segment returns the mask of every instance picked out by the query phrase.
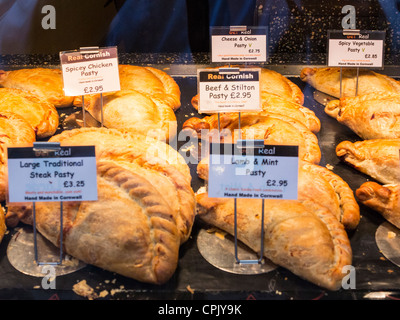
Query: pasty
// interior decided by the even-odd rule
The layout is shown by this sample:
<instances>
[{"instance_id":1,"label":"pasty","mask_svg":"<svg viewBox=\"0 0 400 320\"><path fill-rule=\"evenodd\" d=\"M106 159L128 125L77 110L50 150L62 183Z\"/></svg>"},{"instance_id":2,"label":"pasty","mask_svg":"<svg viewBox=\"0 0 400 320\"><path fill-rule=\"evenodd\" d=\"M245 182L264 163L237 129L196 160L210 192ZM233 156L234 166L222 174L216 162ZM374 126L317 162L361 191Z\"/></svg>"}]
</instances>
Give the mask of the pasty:
<instances>
[{"instance_id":1,"label":"pasty","mask_svg":"<svg viewBox=\"0 0 400 320\"><path fill-rule=\"evenodd\" d=\"M304 95L299 87L289 79L277 72L266 68L261 68L260 81L259 79L260 92L260 96L261 102L271 94L275 95L289 101L302 105L304 102ZM192 98L191 102L193 107L198 111L199 95L197 94Z\"/></svg>"},{"instance_id":2,"label":"pasty","mask_svg":"<svg viewBox=\"0 0 400 320\"><path fill-rule=\"evenodd\" d=\"M340 68L332 68L328 67L322 68L313 68L307 67L301 70L300 77L301 80L307 83L317 90L329 95L337 98L344 97L352 97L356 96L357 78L357 70L354 68L342 68L342 96L340 96ZM362 69L359 70L358 83L358 95L362 95L374 92L392 92L396 93L400 92L400 83L396 80L388 76L371 71L371 70Z\"/></svg>"},{"instance_id":3,"label":"pasty","mask_svg":"<svg viewBox=\"0 0 400 320\"><path fill-rule=\"evenodd\" d=\"M366 206L371 208L382 215L384 219L388 221L398 228L400 228L400 201L399 197L400 193L400 185L387 185L383 186L375 182L368 181L362 184L356 191L356 196L360 202Z\"/></svg>"},{"instance_id":4,"label":"pasty","mask_svg":"<svg viewBox=\"0 0 400 320\"><path fill-rule=\"evenodd\" d=\"M99 158L107 158L111 157L123 160L130 161L137 159L146 158L153 163L163 161L177 169L186 179L190 184L191 177L189 168L185 160L180 153L168 144L150 137L139 134L116 129L110 129L104 128L83 128L66 130L50 138L49 142L58 142L62 145L95 145L96 155Z\"/></svg>"},{"instance_id":5,"label":"pasty","mask_svg":"<svg viewBox=\"0 0 400 320\"><path fill-rule=\"evenodd\" d=\"M240 117L240 131L239 128L239 115L236 113L225 113L220 115L220 142L230 143L237 140L240 134L242 139L264 139L265 144L288 145L299 145L299 158L312 163L319 163L321 157L321 153L316 135L301 123L292 118L287 117L283 115L270 113L262 115L252 114L245 114ZM200 139L207 139L214 141L213 135L218 134L218 115L215 114L201 119L194 117L187 120L183 125L183 130L192 130L197 134Z\"/></svg>"},{"instance_id":6,"label":"pasty","mask_svg":"<svg viewBox=\"0 0 400 320\"><path fill-rule=\"evenodd\" d=\"M384 184L398 184L400 181L400 166L399 162L400 144L400 139L372 139L370 140L358 141L353 143L349 141L344 141L337 145L336 150L336 154L342 161L361 172Z\"/></svg>"},{"instance_id":7,"label":"pasty","mask_svg":"<svg viewBox=\"0 0 400 320\"><path fill-rule=\"evenodd\" d=\"M0 112L11 112L19 115L29 122L36 132L37 138L45 138L54 134L58 128L59 122L59 117L56 108L51 104L26 91L18 89L0 88Z\"/></svg>"},{"instance_id":8,"label":"pasty","mask_svg":"<svg viewBox=\"0 0 400 320\"><path fill-rule=\"evenodd\" d=\"M54 105L56 108L67 107L72 105L74 97L69 97L64 95L62 73L61 69L41 68L34 68L32 69L21 69L10 71L0 71L0 86L24 90L29 92Z\"/></svg>"},{"instance_id":9,"label":"pasty","mask_svg":"<svg viewBox=\"0 0 400 320\"><path fill-rule=\"evenodd\" d=\"M0 242L1 244L1 240L2 241L7 230L7 228L5 222L5 213L4 209L0 204Z\"/></svg>"},{"instance_id":10,"label":"pasty","mask_svg":"<svg viewBox=\"0 0 400 320\"><path fill-rule=\"evenodd\" d=\"M321 124L319 119L312 110L300 104L286 100L276 95L267 93L263 95L262 107L262 111L257 114L261 114L260 115L272 113L275 114L281 114L294 119L303 124L311 131L314 133L318 133L321 128Z\"/></svg>"},{"instance_id":11,"label":"pasty","mask_svg":"<svg viewBox=\"0 0 400 320\"><path fill-rule=\"evenodd\" d=\"M163 71L152 67L143 67L131 65L119 65L119 73L121 90L127 89L128 90L135 90L149 95L155 98L162 100L175 111L179 108L181 104L180 97L181 93L178 85L173 78Z\"/></svg>"},{"instance_id":12,"label":"pasty","mask_svg":"<svg viewBox=\"0 0 400 320\"><path fill-rule=\"evenodd\" d=\"M158 100L163 101L163 105L168 105L175 112L181 105L181 93L178 85L173 78L163 71L152 67L143 67L139 66L122 64L123 65L119 65L119 70L120 86L121 90L133 90ZM86 95L84 99L85 105L89 104L91 99L95 97L99 98L100 94L95 94L93 95ZM74 105L78 106L82 106L82 101L81 97L75 97L74 101Z\"/></svg>"},{"instance_id":13,"label":"pasty","mask_svg":"<svg viewBox=\"0 0 400 320\"><path fill-rule=\"evenodd\" d=\"M36 139L35 131L29 123L23 118L17 114L4 112L0 112L0 202L5 201L6 197L6 187L7 183L6 164L7 160L6 157L6 150L8 146L18 145L25 144L32 144Z\"/></svg>"},{"instance_id":14,"label":"pasty","mask_svg":"<svg viewBox=\"0 0 400 320\"><path fill-rule=\"evenodd\" d=\"M398 138L400 138L400 94L390 93L371 93L365 95L354 97L348 97L337 100L330 101L325 108L326 113L348 127L363 139Z\"/></svg>"},{"instance_id":15,"label":"pasty","mask_svg":"<svg viewBox=\"0 0 400 320\"><path fill-rule=\"evenodd\" d=\"M85 262L140 281L157 284L166 283L176 270L179 257L179 246L189 238L195 217L195 197L187 176L165 160L145 153L142 146L130 147L134 140L127 136L125 149L122 144L122 137L115 133L117 149L107 150L107 144L112 141L101 141L96 146L98 190L98 201L67 202L63 203L64 224L64 236L63 243L66 253ZM38 231L55 245L59 245L59 203L36 203L36 219ZM7 225L14 225L19 221L32 224L32 214L30 206L21 207L10 203L6 217ZM83 133L81 143L85 145L89 136L94 134L97 129L85 130L89 135ZM106 137L105 128L100 128L98 138ZM79 132L70 136L72 141L79 142ZM71 145L66 135L61 141L66 145ZM142 141L137 137L137 144Z\"/></svg>"},{"instance_id":16,"label":"pasty","mask_svg":"<svg viewBox=\"0 0 400 320\"><path fill-rule=\"evenodd\" d=\"M290 200L265 200L264 225L264 256L274 263L287 269L299 276L319 286L332 290L339 290L343 276L342 270L344 266L352 264L352 251L348 237L341 223L324 207L312 201L306 203ZM260 253L261 215L262 200L246 199L237 199L237 238L255 252ZM198 192L196 196L198 217L206 223L221 229L233 235L234 231L234 200L225 198L209 198L206 193Z\"/></svg>"},{"instance_id":17,"label":"pasty","mask_svg":"<svg viewBox=\"0 0 400 320\"><path fill-rule=\"evenodd\" d=\"M170 141L175 137L177 129L176 117L172 108L162 100L134 90L123 90L113 93L107 93L103 95L103 105L101 102L101 97L97 95L92 96L86 108L95 119L100 122L103 120L103 125L108 128L123 129L129 131L136 132L156 138L163 141ZM102 117L101 110L103 110L103 119Z\"/></svg>"},{"instance_id":18,"label":"pasty","mask_svg":"<svg viewBox=\"0 0 400 320\"><path fill-rule=\"evenodd\" d=\"M298 177L298 201L303 202L311 201L317 199L321 205L327 208L337 220L343 224L345 228L351 230L357 228L360 218L360 214L359 207L355 199L353 192L346 182L342 178L326 168L321 166L305 162L301 162L299 166ZM197 173L200 179L208 180L208 158L204 158L199 163L197 167Z\"/></svg>"}]
</instances>

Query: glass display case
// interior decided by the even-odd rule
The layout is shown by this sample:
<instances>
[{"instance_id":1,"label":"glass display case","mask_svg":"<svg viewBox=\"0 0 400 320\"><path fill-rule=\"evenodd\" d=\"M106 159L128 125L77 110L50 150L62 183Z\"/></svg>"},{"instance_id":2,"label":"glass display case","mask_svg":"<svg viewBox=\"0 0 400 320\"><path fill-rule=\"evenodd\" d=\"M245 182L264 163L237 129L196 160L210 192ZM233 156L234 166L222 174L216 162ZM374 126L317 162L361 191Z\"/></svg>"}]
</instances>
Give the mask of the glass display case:
<instances>
[{"instance_id":1,"label":"glass display case","mask_svg":"<svg viewBox=\"0 0 400 320\"><path fill-rule=\"evenodd\" d=\"M305 1L257 0L235 1L231 0L207 1L75 0L64 2L48 0L7 0L0 3L0 68L5 71L41 68L60 68L60 52L88 47L118 47L118 64L157 68L168 74L180 88L180 107L174 110L178 134L190 117L202 119L210 115L200 114L193 104L193 99L198 93L197 70L224 66L210 59L211 46L210 28L220 26L244 26L267 27L267 61L243 66L273 70L288 79L298 87L304 96L303 106L312 111L321 123L321 129L315 133L321 153L319 166L327 168L346 182L353 193L366 181L376 181L370 176L346 164L336 153L336 146L343 141L359 141L363 139L347 126L325 113L326 97L321 98L314 86L302 80L300 76L304 68L323 68L327 66L328 30L372 30L385 31L384 51L383 55L384 67L374 71L397 81L399 75L400 19L400 2L394 0L346 1ZM373 209L359 202L360 221L355 229L346 231L351 246L352 256L351 266L355 276L351 283L336 290L330 290L305 280L283 267L274 265L246 271L223 267L211 259L220 254L211 250L215 243L204 242L203 233L211 227L196 216L189 239L180 246L177 268L170 279L162 284L145 283L90 264L80 263L74 269L56 277L55 288L45 288L46 275L25 273L24 249L16 256L10 257L16 238L31 227L22 223L9 227L0 245L0 299L87 299L88 295L78 293L73 288L76 283L85 281L94 291L96 299L255 299L290 300L335 299L398 299L400 292L400 273L396 240L400 235L395 227ZM76 106L57 109L60 123L55 134L81 127L81 106ZM187 163L191 176L191 188L195 194L207 184L198 174L197 162ZM188 152L186 140L169 142L184 156ZM222 232L214 238L229 240L229 252L232 248L232 236ZM99 122L91 119L86 126L99 127ZM7 203L3 202L3 207L7 211ZM22 265L14 260L24 260ZM49 137L38 140L48 141Z\"/></svg>"}]
</instances>

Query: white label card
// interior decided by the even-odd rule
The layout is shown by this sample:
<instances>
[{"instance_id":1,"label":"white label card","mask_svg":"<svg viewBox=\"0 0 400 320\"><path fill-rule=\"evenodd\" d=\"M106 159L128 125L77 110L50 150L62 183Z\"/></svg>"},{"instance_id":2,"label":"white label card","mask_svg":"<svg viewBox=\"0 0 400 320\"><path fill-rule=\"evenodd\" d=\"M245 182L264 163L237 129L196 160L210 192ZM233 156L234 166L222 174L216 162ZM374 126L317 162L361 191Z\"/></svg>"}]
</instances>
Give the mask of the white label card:
<instances>
[{"instance_id":1,"label":"white label card","mask_svg":"<svg viewBox=\"0 0 400 320\"><path fill-rule=\"evenodd\" d=\"M69 147L61 147L60 151L56 151L55 155L51 157L45 155L42 157L36 154L32 147L16 147L8 148L8 202L37 202L72 201L90 201L97 200L97 175L95 151L95 146L73 146Z\"/></svg>"},{"instance_id":2,"label":"white label card","mask_svg":"<svg viewBox=\"0 0 400 320\"><path fill-rule=\"evenodd\" d=\"M328 67L348 67L371 68L383 68L384 62L384 49L385 31L362 31L358 34L345 34L344 31L328 31Z\"/></svg>"},{"instance_id":3,"label":"white label card","mask_svg":"<svg viewBox=\"0 0 400 320\"><path fill-rule=\"evenodd\" d=\"M99 48L97 52L73 51L60 52L60 58L62 70L64 86L64 94L67 96L80 96L90 94L119 91L120 87L118 63L117 48L115 47L110 47L106 48Z\"/></svg>"},{"instance_id":4,"label":"white label card","mask_svg":"<svg viewBox=\"0 0 400 320\"><path fill-rule=\"evenodd\" d=\"M208 69L198 70L198 84L199 100L198 111L207 113L220 112L261 111L259 77L260 79L260 69L253 69L249 68L242 69L226 68L224 72L220 69ZM238 71L228 71L232 69Z\"/></svg>"},{"instance_id":5,"label":"white label card","mask_svg":"<svg viewBox=\"0 0 400 320\"><path fill-rule=\"evenodd\" d=\"M241 148L234 144L211 144L210 148L208 190L208 197L227 198L275 199L297 200L298 194L298 146L266 145L262 147L250 148Z\"/></svg>"},{"instance_id":6,"label":"white label card","mask_svg":"<svg viewBox=\"0 0 400 320\"><path fill-rule=\"evenodd\" d=\"M236 27L232 26L232 27L210 27L211 39L211 56L212 62L234 63L257 62L266 62L267 58L267 27L252 27L240 26Z\"/></svg>"}]
</instances>

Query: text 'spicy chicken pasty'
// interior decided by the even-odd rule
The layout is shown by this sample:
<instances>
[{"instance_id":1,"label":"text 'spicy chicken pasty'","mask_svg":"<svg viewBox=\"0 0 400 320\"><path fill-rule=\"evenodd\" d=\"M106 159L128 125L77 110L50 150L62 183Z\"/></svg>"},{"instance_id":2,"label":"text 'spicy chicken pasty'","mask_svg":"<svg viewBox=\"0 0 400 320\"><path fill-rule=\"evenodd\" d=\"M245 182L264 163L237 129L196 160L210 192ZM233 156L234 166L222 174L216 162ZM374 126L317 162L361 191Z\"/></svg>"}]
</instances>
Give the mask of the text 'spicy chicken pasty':
<instances>
[{"instance_id":1,"label":"text 'spicy chicken pasty'","mask_svg":"<svg viewBox=\"0 0 400 320\"><path fill-rule=\"evenodd\" d=\"M400 151L400 139L372 139L370 140L366 140L353 142L347 141L343 141L336 146L336 155L344 162L359 171L384 184L400 184L400 159L399 155Z\"/></svg>"},{"instance_id":2,"label":"text 'spicy chicken pasty'","mask_svg":"<svg viewBox=\"0 0 400 320\"><path fill-rule=\"evenodd\" d=\"M340 68L332 68L330 67L314 68L307 67L301 70L300 77L301 80L307 83L317 90L324 93L337 98L346 97L352 97L356 96L357 80L357 68L342 68L342 95L340 95ZM396 80L388 76L365 69L359 70L357 95L362 95L375 92L387 92L400 93L400 83Z\"/></svg>"},{"instance_id":3,"label":"text 'spicy chicken pasty'","mask_svg":"<svg viewBox=\"0 0 400 320\"><path fill-rule=\"evenodd\" d=\"M99 122L103 121L103 125L108 128L124 129L125 130L139 133L153 137L163 141L170 141L175 137L177 129L177 123L175 114L172 108L162 100L134 90L122 90L114 93L105 93L102 98L98 95L92 96L89 103L86 108L91 115Z\"/></svg>"},{"instance_id":4,"label":"text 'spicy chicken pasty'","mask_svg":"<svg viewBox=\"0 0 400 320\"><path fill-rule=\"evenodd\" d=\"M136 148L127 146L124 150L101 150L97 154L98 201L67 202L63 203L64 222L63 243L66 253L89 264L144 282L162 284L169 280L177 268L180 245L189 238L195 217L195 196L186 175L163 159L151 156L142 151L140 146ZM55 245L59 245L59 203L38 203L36 205L36 224L39 232ZM17 222L32 223L31 206L21 206L9 204L6 223L13 225ZM96 142L105 135L102 128ZM68 137L61 141L68 146ZM127 145L133 141L127 135ZM87 141L83 135L82 144L85 145ZM79 137L79 133L70 137ZM100 148L106 146L100 142ZM122 142L116 144L122 148Z\"/></svg>"},{"instance_id":5,"label":"text 'spicy chicken pasty'","mask_svg":"<svg viewBox=\"0 0 400 320\"><path fill-rule=\"evenodd\" d=\"M194 117L187 120L183 125L183 130L192 130L197 134L199 139L227 143L236 142L239 137L242 139L264 139L265 144L288 145L299 145L299 158L312 163L319 163L321 156L321 152L318 143L317 136L301 123L295 119L279 114L270 113L261 115L255 114L243 114L240 118L240 126L239 123L239 115L236 113L225 113L220 115L220 123L219 121L220 132L218 132L218 115L207 116L201 119ZM216 134L218 135L217 140L214 139Z\"/></svg>"},{"instance_id":6,"label":"text 'spicy chicken pasty'","mask_svg":"<svg viewBox=\"0 0 400 320\"><path fill-rule=\"evenodd\" d=\"M384 219L388 221L398 228L400 228L400 185L385 185L383 186L375 182L370 181L362 184L356 191L356 196L361 203L377 212L382 215Z\"/></svg>"},{"instance_id":7,"label":"text 'spicy chicken pasty'","mask_svg":"<svg viewBox=\"0 0 400 320\"><path fill-rule=\"evenodd\" d=\"M326 113L348 127L363 139L400 138L400 94L392 93L372 93L355 97L348 97L337 100L330 101L325 108Z\"/></svg>"},{"instance_id":8,"label":"text 'spicy chicken pasty'","mask_svg":"<svg viewBox=\"0 0 400 320\"><path fill-rule=\"evenodd\" d=\"M74 97L65 96L63 86L62 72L61 69L43 68L33 68L31 69L21 69L9 71L0 70L0 86L10 88L20 89L31 93L52 104L57 108L72 106L74 99Z\"/></svg>"},{"instance_id":9,"label":"text 'spicy chicken pasty'","mask_svg":"<svg viewBox=\"0 0 400 320\"><path fill-rule=\"evenodd\" d=\"M34 129L38 138L46 138L53 135L57 130L59 123L59 116L55 107L51 104L26 91L18 89L0 88L0 112L11 112L19 115L25 119Z\"/></svg>"},{"instance_id":10,"label":"text 'spicy chicken pasty'","mask_svg":"<svg viewBox=\"0 0 400 320\"><path fill-rule=\"evenodd\" d=\"M30 124L26 120L20 116L14 113L0 112L0 202L6 200L7 181L7 177L6 166L7 162L6 155L7 147L13 146L26 145L26 144L31 145L36 139L36 135L34 130Z\"/></svg>"},{"instance_id":11,"label":"text 'spicy chicken pasty'","mask_svg":"<svg viewBox=\"0 0 400 320\"><path fill-rule=\"evenodd\" d=\"M260 87L260 96L261 102L271 94L275 95L281 98L298 104L303 105L304 101L304 95L300 88L292 81L276 71L264 68L261 68L260 79L259 83ZM191 102L193 107L198 111L199 97L199 93L192 98Z\"/></svg>"},{"instance_id":12,"label":"text 'spicy chicken pasty'","mask_svg":"<svg viewBox=\"0 0 400 320\"><path fill-rule=\"evenodd\" d=\"M319 205L313 201L302 202L291 200L265 200L264 206L265 210L264 217L264 246L263 255L274 263L287 269L299 276L319 286L332 290L339 290L344 276L343 267L352 263L352 251L347 234L342 224L324 207ZM237 238L259 255L261 251L260 245L261 231L261 209L262 201L253 199L237 199ZM206 223L234 235L234 200L226 198L210 198L200 190L196 195L197 205L197 216Z\"/></svg>"}]
</instances>

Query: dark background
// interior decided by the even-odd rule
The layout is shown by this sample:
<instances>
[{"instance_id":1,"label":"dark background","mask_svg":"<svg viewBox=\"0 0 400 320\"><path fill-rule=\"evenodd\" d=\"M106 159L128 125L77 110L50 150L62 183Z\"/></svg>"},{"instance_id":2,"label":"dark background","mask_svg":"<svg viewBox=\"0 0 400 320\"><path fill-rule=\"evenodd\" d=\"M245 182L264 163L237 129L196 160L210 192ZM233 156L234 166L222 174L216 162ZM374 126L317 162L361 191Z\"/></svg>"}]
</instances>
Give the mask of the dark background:
<instances>
[{"instance_id":1,"label":"dark background","mask_svg":"<svg viewBox=\"0 0 400 320\"><path fill-rule=\"evenodd\" d=\"M387 30L386 51L391 64L399 64L396 55L400 48L399 31L400 22L399 13L400 1L396 0L343 1L339 0L322 1L310 0L306 1L286 0L204 0L200 1L190 0L21 0L2 0L0 4L0 54L56 54L61 51L77 49L83 46L110 46L117 45L119 52L130 53L184 53L209 52L209 26L256 25L268 26L269 55L280 55L282 61L287 63L296 62L309 63L312 56L326 53L326 35L328 29L341 29L341 22L345 15L341 12L344 5L354 5L356 9L356 28L367 30ZM53 5L56 11L56 29L42 29L41 21L46 15L41 12L44 5ZM305 61L298 61L300 56Z\"/></svg>"}]
</instances>

